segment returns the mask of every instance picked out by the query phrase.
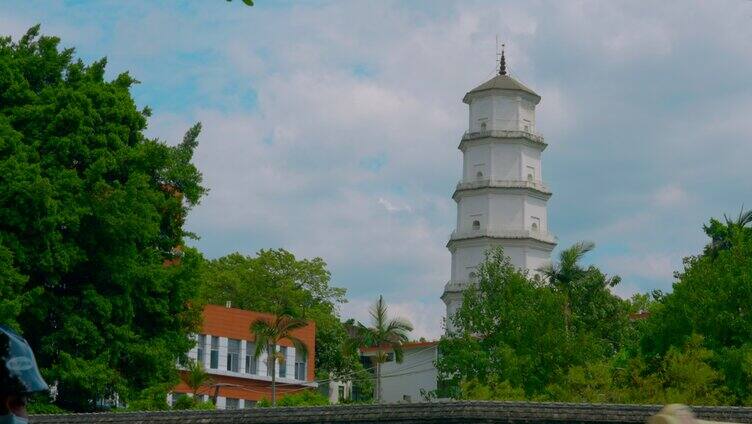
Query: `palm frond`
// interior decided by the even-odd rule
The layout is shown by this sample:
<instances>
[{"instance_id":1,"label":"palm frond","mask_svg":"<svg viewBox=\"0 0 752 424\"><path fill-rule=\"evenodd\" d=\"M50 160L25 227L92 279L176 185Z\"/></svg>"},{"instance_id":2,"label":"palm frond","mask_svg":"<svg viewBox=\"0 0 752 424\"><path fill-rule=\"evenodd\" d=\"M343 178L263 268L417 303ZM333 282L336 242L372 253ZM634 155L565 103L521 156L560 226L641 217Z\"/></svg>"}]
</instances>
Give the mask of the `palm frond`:
<instances>
[{"instance_id":1,"label":"palm frond","mask_svg":"<svg viewBox=\"0 0 752 424\"><path fill-rule=\"evenodd\" d=\"M412 324L408 321L399 317L397 317L390 320L385 330L386 333L405 332L403 333L409 332L413 330Z\"/></svg>"}]
</instances>

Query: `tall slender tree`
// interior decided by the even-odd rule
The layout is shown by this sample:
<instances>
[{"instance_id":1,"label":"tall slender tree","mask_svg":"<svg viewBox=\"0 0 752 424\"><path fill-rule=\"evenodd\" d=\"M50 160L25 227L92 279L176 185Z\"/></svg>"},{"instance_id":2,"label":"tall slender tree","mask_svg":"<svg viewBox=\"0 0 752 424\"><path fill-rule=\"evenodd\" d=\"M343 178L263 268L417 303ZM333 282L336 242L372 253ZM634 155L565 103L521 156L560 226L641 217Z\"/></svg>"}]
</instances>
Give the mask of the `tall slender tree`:
<instances>
[{"instance_id":1,"label":"tall slender tree","mask_svg":"<svg viewBox=\"0 0 752 424\"><path fill-rule=\"evenodd\" d=\"M284 363L285 359L283 355L277 351L276 347L281 340L287 340L293 343L296 349L304 353L308 351L304 343L300 339L293 335L293 332L306 326L307 322L304 320L296 318L286 312L277 316L273 320L265 319L258 319L251 324L250 329L255 338L256 345L255 356L258 358L265 349L267 353L267 366L271 368L272 384L272 396L271 398L272 406L276 406L276 366L277 362Z\"/></svg>"},{"instance_id":2,"label":"tall slender tree","mask_svg":"<svg viewBox=\"0 0 752 424\"><path fill-rule=\"evenodd\" d=\"M210 386L213 382L210 375L205 370L202 364L198 361L190 360L188 363L186 377L186 383L191 390L194 401L197 399L197 395L202 386Z\"/></svg>"},{"instance_id":3,"label":"tall slender tree","mask_svg":"<svg viewBox=\"0 0 752 424\"><path fill-rule=\"evenodd\" d=\"M393 351L396 363L402 363L404 356L403 344L408 341L408 334L413 328L411 323L402 317L388 318L388 308L381 295L378 300L372 307L370 311L371 319L371 327L367 327L361 323L357 325L359 337L361 338L366 346L378 348L374 361L376 364L376 386L375 390L377 402L381 403L382 399L381 366L386 360L389 351Z\"/></svg>"},{"instance_id":4,"label":"tall slender tree","mask_svg":"<svg viewBox=\"0 0 752 424\"><path fill-rule=\"evenodd\" d=\"M571 327L571 308L572 286L575 281L581 278L586 274L587 270L581 267L579 263L586 253L590 251L595 247L594 243L586 241L581 241L562 251L560 254L558 263L550 263L538 269L544 277L553 287L564 295L564 309L565 329L568 335Z\"/></svg>"}]
</instances>

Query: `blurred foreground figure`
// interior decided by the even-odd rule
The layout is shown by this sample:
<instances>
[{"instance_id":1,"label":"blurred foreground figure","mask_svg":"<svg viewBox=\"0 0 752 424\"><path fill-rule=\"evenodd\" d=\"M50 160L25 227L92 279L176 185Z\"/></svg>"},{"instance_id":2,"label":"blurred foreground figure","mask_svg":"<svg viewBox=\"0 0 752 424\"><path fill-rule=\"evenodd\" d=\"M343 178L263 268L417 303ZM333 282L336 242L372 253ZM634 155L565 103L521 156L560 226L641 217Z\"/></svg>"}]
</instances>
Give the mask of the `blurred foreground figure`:
<instances>
[{"instance_id":1,"label":"blurred foreground figure","mask_svg":"<svg viewBox=\"0 0 752 424\"><path fill-rule=\"evenodd\" d=\"M37 366L32 350L26 340L6 326L0 325L0 424L24 424L28 422L26 406L29 396L35 393L49 390L48 386L42 377Z\"/></svg>"}]
</instances>

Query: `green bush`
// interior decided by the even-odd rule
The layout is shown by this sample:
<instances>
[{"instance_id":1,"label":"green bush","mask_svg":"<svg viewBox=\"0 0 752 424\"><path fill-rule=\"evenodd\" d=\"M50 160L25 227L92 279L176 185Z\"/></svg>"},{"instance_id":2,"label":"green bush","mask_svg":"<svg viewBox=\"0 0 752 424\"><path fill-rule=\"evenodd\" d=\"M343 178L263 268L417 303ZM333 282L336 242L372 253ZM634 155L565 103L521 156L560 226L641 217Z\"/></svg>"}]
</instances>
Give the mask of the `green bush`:
<instances>
[{"instance_id":1,"label":"green bush","mask_svg":"<svg viewBox=\"0 0 752 424\"><path fill-rule=\"evenodd\" d=\"M281 396L277 402L277 406L291 407L292 406L321 406L329 404L328 398L314 390L307 390L299 392ZM260 400L256 403L256 407L271 407L271 402L265 398Z\"/></svg>"}]
</instances>

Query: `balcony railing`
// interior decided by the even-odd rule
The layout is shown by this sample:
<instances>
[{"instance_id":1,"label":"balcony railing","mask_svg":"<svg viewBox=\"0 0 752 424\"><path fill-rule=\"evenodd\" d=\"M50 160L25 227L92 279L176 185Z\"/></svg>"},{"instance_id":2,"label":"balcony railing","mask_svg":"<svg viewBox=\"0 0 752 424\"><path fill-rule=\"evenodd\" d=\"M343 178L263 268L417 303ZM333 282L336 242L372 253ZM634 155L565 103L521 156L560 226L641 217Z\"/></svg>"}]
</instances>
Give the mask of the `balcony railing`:
<instances>
[{"instance_id":1,"label":"balcony railing","mask_svg":"<svg viewBox=\"0 0 752 424\"><path fill-rule=\"evenodd\" d=\"M487 130L483 131L468 131L463 134L462 141L487 137L510 138L526 138L534 142L545 144L544 137L538 134L521 130Z\"/></svg>"},{"instance_id":2,"label":"balcony railing","mask_svg":"<svg viewBox=\"0 0 752 424\"><path fill-rule=\"evenodd\" d=\"M556 245L557 240L555 236L547 231L527 229L517 230L484 230L478 229L480 230L461 231L463 232L453 231L450 236L450 241L469 239L484 237L498 238L515 239L533 239Z\"/></svg>"},{"instance_id":3,"label":"balcony railing","mask_svg":"<svg viewBox=\"0 0 752 424\"><path fill-rule=\"evenodd\" d=\"M456 190L466 190L490 187L517 188L527 188L550 194L551 192L545 184L540 180L513 180L479 179L472 181L460 181L456 186Z\"/></svg>"}]
</instances>

